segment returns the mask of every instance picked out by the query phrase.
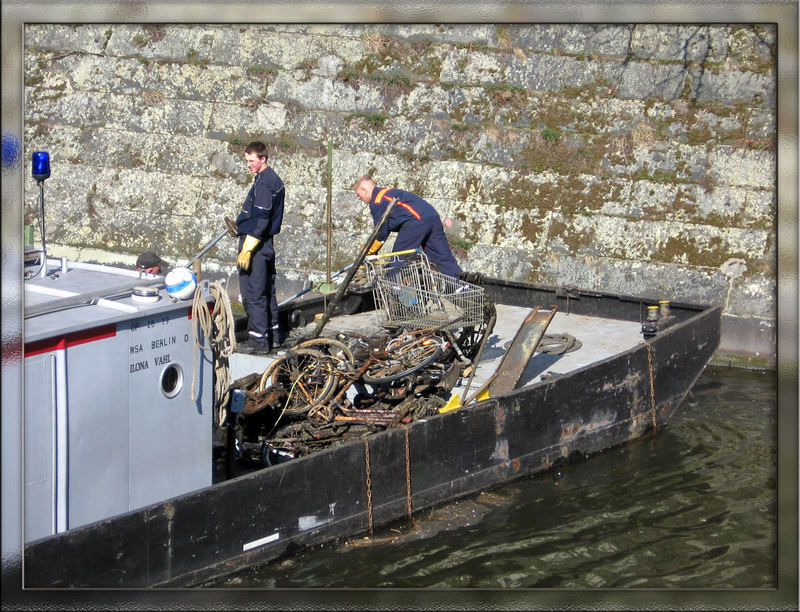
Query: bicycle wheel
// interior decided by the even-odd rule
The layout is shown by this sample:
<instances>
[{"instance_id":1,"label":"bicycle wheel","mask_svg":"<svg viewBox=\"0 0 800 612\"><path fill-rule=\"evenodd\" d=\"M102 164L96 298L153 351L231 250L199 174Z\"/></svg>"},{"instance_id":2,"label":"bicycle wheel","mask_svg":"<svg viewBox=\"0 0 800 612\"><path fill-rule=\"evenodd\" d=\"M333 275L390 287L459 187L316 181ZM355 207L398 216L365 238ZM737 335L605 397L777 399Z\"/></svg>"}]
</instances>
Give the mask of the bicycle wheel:
<instances>
[{"instance_id":1,"label":"bicycle wheel","mask_svg":"<svg viewBox=\"0 0 800 612\"><path fill-rule=\"evenodd\" d=\"M316 348L319 350L324 350L326 354L347 363L352 368L355 364L355 360L352 351L347 345L340 341L332 338L324 337L320 337L300 342L295 349Z\"/></svg>"},{"instance_id":2,"label":"bicycle wheel","mask_svg":"<svg viewBox=\"0 0 800 612\"><path fill-rule=\"evenodd\" d=\"M412 339L407 342L395 343L391 340L386 353L386 357L368 367L362 377L363 381L369 384L384 384L401 379L422 369L437 359L442 353L444 346L444 340L436 335L431 335Z\"/></svg>"},{"instance_id":3,"label":"bicycle wheel","mask_svg":"<svg viewBox=\"0 0 800 612\"><path fill-rule=\"evenodd\" d=\"M337 370L341 362L335 358L316 349L304 348L289 351L271 363L263 373L259 387L259 392L270 386L282 386L289 395L285 408L287 414L300 415L305 414L313 407L321 405L330 398L337 386Z\"/></svg>"}]
</instances>

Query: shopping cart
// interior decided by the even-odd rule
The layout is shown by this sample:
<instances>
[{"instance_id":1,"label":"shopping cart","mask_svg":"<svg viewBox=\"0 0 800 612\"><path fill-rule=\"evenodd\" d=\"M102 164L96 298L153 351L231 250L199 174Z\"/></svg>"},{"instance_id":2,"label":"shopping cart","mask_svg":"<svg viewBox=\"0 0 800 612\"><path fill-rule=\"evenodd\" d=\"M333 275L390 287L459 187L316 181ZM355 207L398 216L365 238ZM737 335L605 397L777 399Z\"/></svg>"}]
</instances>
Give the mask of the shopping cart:
<instances>
[{"instance_id":1,"label":"shopping cart","mask_svg":"<svg viewBox=\"0 0 800 612\"><path fill-rule=\"evenodd\" d=\"M411 329L438 328L444 330L450 330L483 324L484 314L484 288L433 270L425 253L418 249L408 251L402 251L366 257L365 262L367 280L373 287L376 306L380 309L379 322L385 326L401 326Z\"/></svg>"}]
</instances>

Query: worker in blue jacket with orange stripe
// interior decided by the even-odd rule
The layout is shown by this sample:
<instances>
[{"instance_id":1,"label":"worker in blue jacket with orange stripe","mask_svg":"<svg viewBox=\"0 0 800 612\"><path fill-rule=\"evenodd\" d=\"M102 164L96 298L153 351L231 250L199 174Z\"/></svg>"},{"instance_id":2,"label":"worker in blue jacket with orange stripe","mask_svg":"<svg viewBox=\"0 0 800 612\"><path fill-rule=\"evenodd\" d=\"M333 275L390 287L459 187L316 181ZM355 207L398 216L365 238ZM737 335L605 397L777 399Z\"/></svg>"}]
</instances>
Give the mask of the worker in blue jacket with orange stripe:
<instances>
[{"instance_id":1,"label":"worker in blue jacket with orange stripe","mask_svg":"<svg viewBox=\"0 0 800 612\"><path fill-rule=\"evenodd\" d=\"M355 193L363 202L368 203L375 226L379 223L389 203L393 198L397 199L396 205L390 214L387 223L378 234L368 251L368 255L377 253L392 231L397 232L393 250L398 251L421 248L431 262L437 266L440 272L456 278L462 277L463 272L453 256L446 238L440 216L430 203L413 193L395 188L378 188L369 175L362 175L354 184Z\"/></svg>"}]
</instances>

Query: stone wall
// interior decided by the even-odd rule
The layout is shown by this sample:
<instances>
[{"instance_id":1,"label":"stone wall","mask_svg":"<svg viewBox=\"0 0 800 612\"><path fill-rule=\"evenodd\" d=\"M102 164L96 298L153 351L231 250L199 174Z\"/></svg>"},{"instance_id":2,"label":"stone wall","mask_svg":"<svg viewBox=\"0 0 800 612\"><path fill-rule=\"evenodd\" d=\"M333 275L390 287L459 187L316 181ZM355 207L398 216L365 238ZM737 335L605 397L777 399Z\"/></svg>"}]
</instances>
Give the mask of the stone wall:
<instances>
[{"instance_id":1,"label":"stone wall","mask_svg":"<svg viewBox=\"0 0 800 612\"><path fill-rule=\"evenodd\" d=\"M496 277L725 306L724 349L774 355L776 276L776 33L773 25L553 24L179 25L127 24L28 24L24 31L25 151L49 150L54 174L46 183L47 244L81 258L132 263L138 251L154 249L170 262L187 261L224 228L223 216L235 217L251 180L242 160L243 147L254 138L268 142L272 165L287 185L284 231L275 239L279 267L288 275L326 268L327 146L332 145L332 269L351 263L372 228L369 213L350 188L356 176L369 171L380 185L416 191L454 221L449 236L462 267ZM235 242L227 237L203 259L209 276L226 277L234 271ZM26 178L25 223L37 224L38 189L31 177Z\"/></svg>"}]
</instances>

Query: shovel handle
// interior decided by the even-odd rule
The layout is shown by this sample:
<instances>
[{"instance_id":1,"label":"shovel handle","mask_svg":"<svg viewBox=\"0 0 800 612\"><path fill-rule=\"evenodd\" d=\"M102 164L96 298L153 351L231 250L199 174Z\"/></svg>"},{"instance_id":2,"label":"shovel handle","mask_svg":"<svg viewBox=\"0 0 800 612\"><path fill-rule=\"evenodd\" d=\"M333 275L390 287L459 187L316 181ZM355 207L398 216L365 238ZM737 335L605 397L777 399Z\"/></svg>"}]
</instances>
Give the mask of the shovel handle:
<instances>
[{"instance_id":1,"label":"shovel handle","mask_svg":"<svg viewBox=\"0 0 800 612\"><path fill-rule=\"evenodd\" d=\"M185 267L191 267L192 264L199 259L214 246L225 236L229 233L227 229L225 229L217 236L211 241L199 252L187 263Z\"/></svg>"}]
</instances>

